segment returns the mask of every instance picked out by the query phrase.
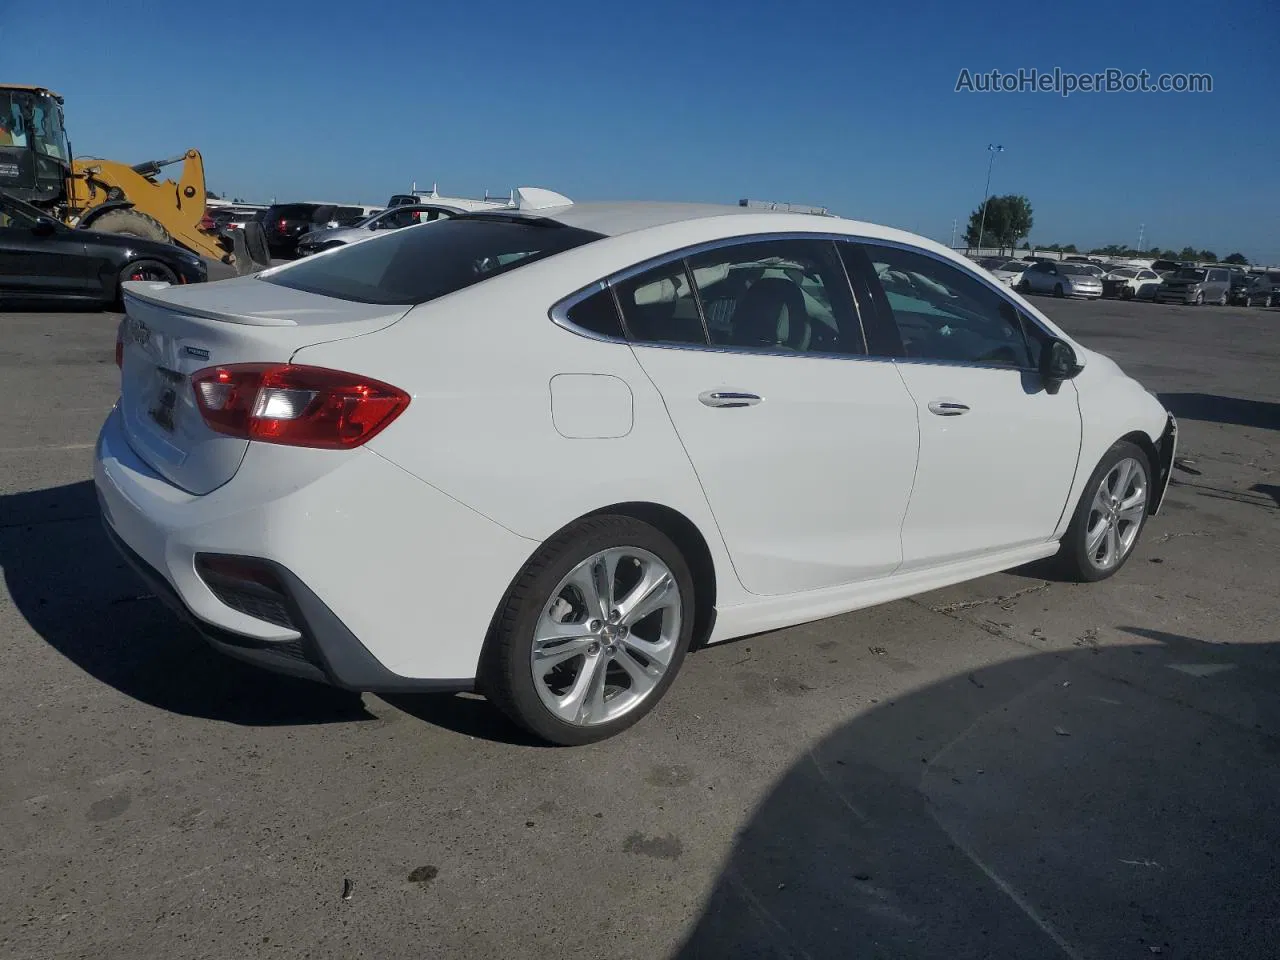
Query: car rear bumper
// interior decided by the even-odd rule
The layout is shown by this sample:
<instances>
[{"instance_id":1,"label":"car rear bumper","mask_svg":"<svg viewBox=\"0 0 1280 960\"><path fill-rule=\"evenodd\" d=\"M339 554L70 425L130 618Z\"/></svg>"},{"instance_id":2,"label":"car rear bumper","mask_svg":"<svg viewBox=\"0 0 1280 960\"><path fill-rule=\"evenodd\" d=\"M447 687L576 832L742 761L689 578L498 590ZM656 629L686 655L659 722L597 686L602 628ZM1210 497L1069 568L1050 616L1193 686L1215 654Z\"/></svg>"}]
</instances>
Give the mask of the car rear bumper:
<instances>
[{"instance_id":1,"label":"car rear bumper","mask_svg":"<svg viewBox=\"0 0 1280 960\"><path fill-rule=\"evenodd\" d=\"M308 458L324 451L267 450L252 464L253 447L234 480L203 497L185 493L151 470L128 446L117 409L101 428L95 458L95 484L108 536L156 595L220 651L269 669L354 690L392 692L471 689L491 619L509 584L536 545L461 505L368 450L342 455L300 481L297 471L281 470L280 453ZM279 587L280 601L266 616L201 576L196 560L208 556L247 558L270 571Z\"/></svg>"}]
</instances>

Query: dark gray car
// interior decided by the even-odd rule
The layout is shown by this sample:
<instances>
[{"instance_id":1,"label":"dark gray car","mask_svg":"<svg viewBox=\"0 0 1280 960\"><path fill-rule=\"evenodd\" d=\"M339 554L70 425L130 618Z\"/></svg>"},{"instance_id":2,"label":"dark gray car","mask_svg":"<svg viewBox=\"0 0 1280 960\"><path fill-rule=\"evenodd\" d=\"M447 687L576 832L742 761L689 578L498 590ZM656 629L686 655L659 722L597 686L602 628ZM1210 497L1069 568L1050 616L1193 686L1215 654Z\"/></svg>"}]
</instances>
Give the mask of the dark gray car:
<instances>
[{"instance_id":1,"label":"dark gray car","mask_svg":"<svg viewBox=\"0 0 1280 960\"><path fill-rule=\"evenodd\" d=\"M1231 293L1231 270L1224 268L1183 267L1174 273L1167 275L1155 292L1156 303L1170 302L1199 305L1210 303L1224 306L1228 304Z\"/></svg>"}]
</instances>

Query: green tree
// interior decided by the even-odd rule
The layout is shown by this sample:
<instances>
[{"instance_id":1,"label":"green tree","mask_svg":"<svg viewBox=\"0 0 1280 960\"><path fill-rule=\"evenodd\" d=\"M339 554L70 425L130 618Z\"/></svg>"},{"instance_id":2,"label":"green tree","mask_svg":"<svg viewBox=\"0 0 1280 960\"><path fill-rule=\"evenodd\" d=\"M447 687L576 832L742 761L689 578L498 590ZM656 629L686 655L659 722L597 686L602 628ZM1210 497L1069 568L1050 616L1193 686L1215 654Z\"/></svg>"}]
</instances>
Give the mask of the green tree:
<instances>
[{"instance_id":1,"label":"green tree","mask_svg":"<svg viewBox=\"0 0 1280 960\"><path fill-rule=\"evenodd\" d=\"M1068 254L1075 254L1079 252L1075 244L1068 244L1061 247L1060 252Z\"/></svg>"},{"instance_id":2,"label":"green tree","mask_svg":"<svg viewBox=\"0 0 1280 960\"><path fill-rule=\"evenodd\" d=\"M1198 251L1188 245L1181 250L1177 256L1178 259L1192 261L1198 258Z\"/></svg>"},{"instance_id":3,"label":"green tree","mask_svg":"<svg viewBox=\"0 0 1280 960\"><path fill-rule=\"evenodd\" d=\"M964 235L964 240L967 247L981 249L1001 243L1001 238L1007 229L1005 219L1007 212L1001 197L991 197L971 213Z\"/></svg>"},{"instance_id":4,"label":"green tree","mask_svg":"<svg viewBox=\"0 0 1280 960\"><path fill-rule=\"evenodd\" d=\"M1198 260L1209 262L1218 262L1217 254L1209 250L1201 250L1198 255Z\"/></svg>"},{"instance_id":5,"label":"green tree","mask_svg":"<svg viewBox=\"0 0 1280 960\"><path fill-rule=\"evenodd\" d=\"M1040 248L1046 251L1055 252L1059 252L1061 249L1061 245L1057 243L1046 245Z\"/></svg>"},{"instance_id":6,"label":"green tree","mask_svg":"<svg viewBox=\"0 0 1280 960\"><path fill-rule=\"evenodd\" d=\"M1034 223L1033 210L1029 199L1022 195L1006 195L1000 198L1005 208L1004 232L1000 234L1001 242L1013 248L1030 233Z\"/></svg>"},{"instance_id":7,"label":"green tree","mask_svg":"<svg viewBox=\"0 0 1280 960\"><path fill-rule=\"evenodd\" d=\"M1248 265L1250 261L1243 254L1236 252L1227 256L1222 262L1229 264Z\"/></svg>"}]
</instances>

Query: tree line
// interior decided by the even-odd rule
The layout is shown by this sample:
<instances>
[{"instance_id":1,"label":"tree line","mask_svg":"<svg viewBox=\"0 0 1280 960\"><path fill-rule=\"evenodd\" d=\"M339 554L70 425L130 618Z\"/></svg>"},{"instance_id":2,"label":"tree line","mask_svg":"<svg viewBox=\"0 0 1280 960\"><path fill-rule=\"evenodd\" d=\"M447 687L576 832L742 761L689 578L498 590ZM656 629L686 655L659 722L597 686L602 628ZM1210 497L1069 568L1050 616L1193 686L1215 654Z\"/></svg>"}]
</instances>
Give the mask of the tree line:
<instances>
[{"instance_id":1,"label":"tree line","mask_svg":"<svg viewBox=\"0 0 1280 960\"><path fill-rule=\"evenodd\" d=\"M1030 233L1034 222L1032 205L1025 195L991 196L971 213L963 238L967 248L982 249L995 246L1002 255L1006 248L1011 252L1024 242ZM1214 251L1187 246L1179 250L1161 248L1156 246L1143 251L1116 243L1082 252L1096 255L1120 258L1166 259L1184 261L1218 262L1248 266L1249 260L1237 251L1221 259ZM1036 244L1036 249L1067 254L1082 253L1075 244Z\"/></svg>"}]
</instances>

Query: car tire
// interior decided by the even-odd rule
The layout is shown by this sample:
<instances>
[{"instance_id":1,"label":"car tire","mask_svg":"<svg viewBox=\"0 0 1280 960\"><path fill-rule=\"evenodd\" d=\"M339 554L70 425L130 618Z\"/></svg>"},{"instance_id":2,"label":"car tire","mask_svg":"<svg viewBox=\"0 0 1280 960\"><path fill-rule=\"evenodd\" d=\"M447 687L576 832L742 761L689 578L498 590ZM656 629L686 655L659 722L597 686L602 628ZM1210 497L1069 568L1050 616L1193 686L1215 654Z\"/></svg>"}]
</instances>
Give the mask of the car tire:
<instances>
[{"instance_id":1,"label":"car tire","mask_svg":"<svg viewBox=\"0 0 1280 960\"><path fill-rule=\"evenodd\" d=\"M1059 284L1054 287L1054 296L1057 298L1064 298L1065 294L1063 286Z\"/></svg>"},{"instance_id":2,"label":"car tire","mask_svg":"<svg viewBox=\"0 0 1280 960\"><path fill-rule=\"evenodd\" d=\"M1024 280L1021 280L1015 285L1014 289L1022 295L1028 295L1031 291L1030 285Z\"/></svg>"},{"instance_id":3,"label":"car tire","mask_svg":"<svg viewBox=\"0 0 1280 960\"><path fill-rule=\"evenodd\" d=\"M131 280L138 280L162 282L177 284L177 277L173 270L159 261L143 259L129 263L119 272L114 301L117 306L123 306L123 282Z\"/></svg>"},{"instance_id":4,"label":"car tire","mask_svg":"<svg viewBox=\"0 0 1280 960\"><path fill-rule=\"evenodd\" d=\"M1199 306L1203 306L1205 301L1203 291L1197 293L1194 299L1194 305Z\"/></svg>"},{"instance_id":5,"label":"car tire","mask_svg":"<svg viewBox=\"0 0 1280 960\"><path fill-rule=\"evenodd\" d=\"M1219 299L1217 303L1218 306L1223 307L1228 306L1229 300L1229 294L1224 292Z\"/></svg>"},{"instance_id":6,"label":"car tire","mask_svg":"<svg viewBox=\"0 0 1280 960\"><path fill-rule=\"evenodd\" d=\"M600 515L579 520L548 540L518 575L497 612L482 656L479 689L512 720L541 739L556 745L579 745L606 739L635 724L656 705L674 680L691 642L694 619L694 588L689 565L672 540L654 526L624 515ZM613 567L614 576L600 579L596 575ZM595 584L608 581L607 598Z\"/></svg>"},{"instance_id":7,"label":"car tire","mask_svg":"<svg viewBox=\"0 0 1280 960\"><path fill-rule=\"evenodd\" d=\"M1128 300L1132 299L1134 295L1132 289L1126 285L1127 286L1121 287L1120 294L1120 298L1123 300Z\"/></svg>"},{"instance_id":8,"label":"car tire","mask_svg":"<svg viewBox=\"0 0 1280 960\"><path fill-rule=\"evenodd\" d=\"M162 243L172 244L173 240L166 228L156 219L133 208L122 208L109 211L92 220L86 229L100 232L131 236Z\"/></svg>"},{"instance_id":9,"label":"car tire","mask_svg":"<svg viewBox=\"0 0 1280 960\"><path fill-rule=\"evenodd\" d=\"M1153 474L1152 466L1143 450L1132 442L1120 441L1111 446L1090 476L1061 544L1057 560L1060 571L1069 578L1081 582L1094 582L1113 576L1126 563L1136 547L1146 522Z\"/></svg>"}]
</instances>

